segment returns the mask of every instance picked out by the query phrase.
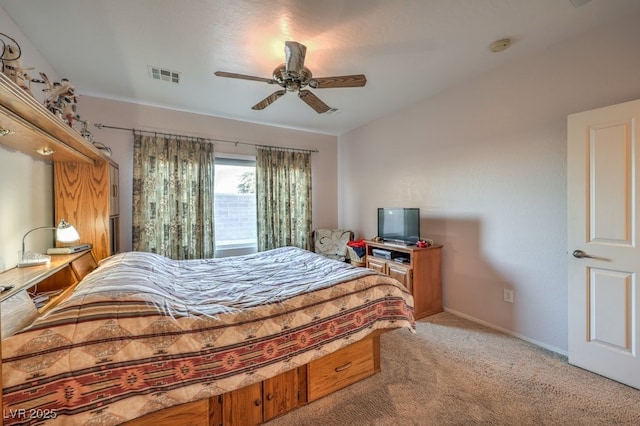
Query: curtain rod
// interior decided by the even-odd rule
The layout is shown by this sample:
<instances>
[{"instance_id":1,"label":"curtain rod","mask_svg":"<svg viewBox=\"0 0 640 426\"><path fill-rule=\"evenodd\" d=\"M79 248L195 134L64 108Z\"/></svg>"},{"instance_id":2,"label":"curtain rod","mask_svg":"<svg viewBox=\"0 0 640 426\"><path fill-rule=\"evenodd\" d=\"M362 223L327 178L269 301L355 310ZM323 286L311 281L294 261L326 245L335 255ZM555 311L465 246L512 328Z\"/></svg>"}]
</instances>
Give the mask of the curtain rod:
<instances>
[{"instance_id":1,"label":"curtain rod","mask_svg":"<svg viewBox=\"0 0 640 426\"><path fill-rule=\"evenodd\" d=\"M126 128L106 125L99 123L94 123L94 126L100 129L106 128L119 130L130 131L134 133L134 136L137 133L144 133L164 136L179 137L209 142L214 143L214 142L234 144L235 146L242 145L273 149L287 151L294 151L312 153L317 153L320 151L316 149L307 149L283 147L268 145L258 144L236 141L220 139L204 138L205 137L192 136L145 130L141 130L133 128Z\"/></svg>"}]
</instances>

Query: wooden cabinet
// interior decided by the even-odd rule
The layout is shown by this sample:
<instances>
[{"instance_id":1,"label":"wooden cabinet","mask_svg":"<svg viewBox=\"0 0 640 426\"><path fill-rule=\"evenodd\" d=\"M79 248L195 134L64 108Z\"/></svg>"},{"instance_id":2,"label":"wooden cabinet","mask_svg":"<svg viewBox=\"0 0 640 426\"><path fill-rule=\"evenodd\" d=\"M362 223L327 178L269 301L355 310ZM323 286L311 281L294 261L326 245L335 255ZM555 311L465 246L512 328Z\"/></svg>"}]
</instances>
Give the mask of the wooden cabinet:
<instances>
[{"instance_id":1,"label":"wooden cabinet","mask_svg":"<svg viewBox=\"0 0 640 426\"><path fill-rule=\"evenodd\" d=\"M263 401L262 383L260 382L227 393L223 395L223 424L234 425L257 425L262 423L263 415L263 409L262 405Z\"/></svg>"},{"instance_id":2,"label":"wooden cabinet","mask_svg":"<svg viewBox=\"0 0 640 426\"><path fill-rule=\"evenodd\" d=\"M111 255L118 253L120 249L119 230L120 232L119 223L119 167L114 163L110 161L109 166L110 203L109 206L109 234L110 238L109 242Z\"/></svg>"},{"instance_id":3,"label":"wooden cabinet","mask_svg":"<svg viewBox=\"0 0 640 426\"><path fill-rule=\"evenodd\" d=\"M158 411L125 423L126 426L172 426L176 425L239 426L246 426L259 425L296 408L305 401L301 397L300 386L305 384L299 379L305 376L301 373L305 367L301 367L288 371L269 379L224 394Z\"/></svg>"},{"instance_id":4,"label":"wooden cabinet","mask_svg":"<svg viewBox=\"0 0 640 426\"><path fill-rule=\"evenodd\" d=\"M441 266L442 246L436 245L426 248L419 248L412 246L391 245L380 242L366 241L366 267L390 276L401 282L411 293L414 299L414 315L416 319L422 318L442 311L442 275ZM388 258L379 256L374 253L374 249L382 250L388 253Z\"/></svg>"},{"instance_id":5,"label":"wooden cabinet","mask_svg":"<svg viewBox=\"0 0 640 426\"><path fill-rule=\"evenodd\" d=\"M290 411L297 407L299 403L298 373L299 369L294 369L264 381L263 382L263 420L267 421Z\"/></svg>"},{"instance_id":6,"label":"wooden cabinet","mask_svg":"<svg viewBox=\"0 0 640 426\"><path fill-rule=\"evenodd\" d=\"M109 185L110 189L109 200L109 214L111 217L119 215L119 173L118 166L114 163L109 163Z\"/></svg>"},{"instance_id":7,"label":"wooden cabinet","mask_svg":"<svg viewBox=\"0 0 640 426\"><path fill-rule=\"evenodd\" d=\"M56 221L64 219L78 229L81 238L80 243L91 243L95 258L99 261L119 251L118 229L119 225L118 202L118 165L109 161L95 164L89 164L77 162L60 162L54 163L54 192L55 214Z\"/></svg>"},{"instance_id":8,"label":"wooden cabinet","mask_svg":"<svg viewBox=\"0 0 640 426\"><path fill-rule=\"evenodd\" d=\"M288 412L297 407L299 403L298 380L298 369L294 369L274 377L225 394L222 399L223 415L223 425L258 425Z\"/></svg>"}]
</instances>

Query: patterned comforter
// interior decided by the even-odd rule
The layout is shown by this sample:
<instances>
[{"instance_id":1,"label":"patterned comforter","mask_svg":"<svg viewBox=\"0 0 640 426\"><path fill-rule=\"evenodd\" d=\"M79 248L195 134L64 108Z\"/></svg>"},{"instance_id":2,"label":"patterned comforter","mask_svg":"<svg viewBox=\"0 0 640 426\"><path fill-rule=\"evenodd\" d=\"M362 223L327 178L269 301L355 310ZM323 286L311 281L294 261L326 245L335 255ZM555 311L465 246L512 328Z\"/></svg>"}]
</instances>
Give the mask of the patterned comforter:
<instances>
[{"instance_id":1,"label":"patterned comforter","mask_svg":"<svg viewBox=\"0 0 640 426\"><path fill-rule=\"evenodd\" d=\"M406 327L414 331L412 298L397 281L368 269L358 268L296 248L288 247L255 254L231 258L176 261L151 253L129 252L110 257L82 281L70 298L36 321L29 328L2 341L4 424L117 424L163 408L220 394L257 382L302 365L361 339L377 329Z\"/></svg>"}]
</instances>

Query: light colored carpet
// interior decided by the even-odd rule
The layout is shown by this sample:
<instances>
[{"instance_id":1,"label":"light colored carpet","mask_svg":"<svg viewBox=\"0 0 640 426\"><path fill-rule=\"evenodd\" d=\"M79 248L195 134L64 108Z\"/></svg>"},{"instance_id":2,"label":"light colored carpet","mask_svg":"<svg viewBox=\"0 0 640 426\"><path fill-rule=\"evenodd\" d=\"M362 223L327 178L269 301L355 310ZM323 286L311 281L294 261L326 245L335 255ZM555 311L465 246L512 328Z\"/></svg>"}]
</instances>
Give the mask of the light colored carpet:
<instances>
[{"instance_id":1,"label":"light colored carpet","mask_svg":"<svg viewBox=\"0 0 640 426\"><path fill-rule=\"evenodd\" d=\"M381 336L382 372L376 375L269 422L269 426L292 425L569 425L640 425L640 391L569 365L565 357L449 313L440 313L417 322L417 334L413 335L407 330L395 330Z\"/></svg>"}]
</instances>

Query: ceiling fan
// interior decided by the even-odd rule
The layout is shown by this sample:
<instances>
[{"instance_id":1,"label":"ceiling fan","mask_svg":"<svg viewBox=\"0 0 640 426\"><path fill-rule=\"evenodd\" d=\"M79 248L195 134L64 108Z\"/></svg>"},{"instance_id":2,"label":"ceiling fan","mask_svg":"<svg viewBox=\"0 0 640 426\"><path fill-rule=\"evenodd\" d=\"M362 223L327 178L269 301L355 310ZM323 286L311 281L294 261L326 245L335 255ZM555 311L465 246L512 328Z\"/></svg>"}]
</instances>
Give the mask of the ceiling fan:
<instances>
[{"instance_id":1,"label":"ceiling fan","mask_svg":"<svg viewBox=\"0 0 640 426\"><path fill-rule=\"evenodd\" d=\"M314 78L310 70L304 65L306 46L294 41L285 41L285 54L286 62L275 68L273 72L273 78L265 78L221 71L216 71L215 76L250 80L279 85L282 89L276 91L252 107L253 110L262 110L277 100L288 92L298 92L298 97L318 113L324 113L332 109L310 91L303 88L308 87L315 89L347 87L363 87L366 83L366 78L363 74L328 77Z\"/></svg>"}]
</instances>

